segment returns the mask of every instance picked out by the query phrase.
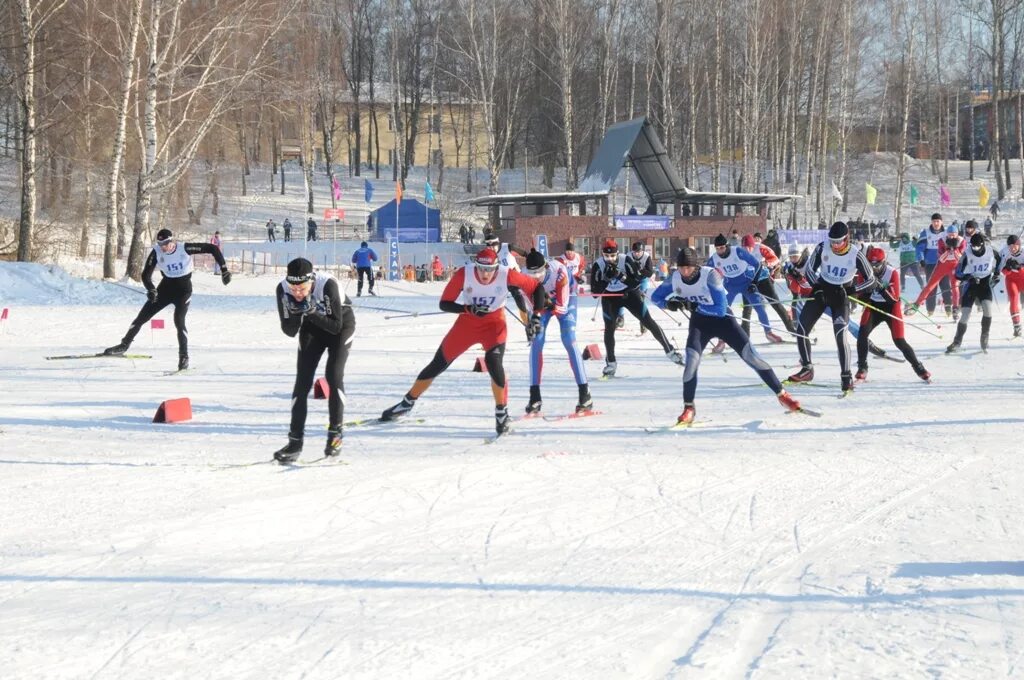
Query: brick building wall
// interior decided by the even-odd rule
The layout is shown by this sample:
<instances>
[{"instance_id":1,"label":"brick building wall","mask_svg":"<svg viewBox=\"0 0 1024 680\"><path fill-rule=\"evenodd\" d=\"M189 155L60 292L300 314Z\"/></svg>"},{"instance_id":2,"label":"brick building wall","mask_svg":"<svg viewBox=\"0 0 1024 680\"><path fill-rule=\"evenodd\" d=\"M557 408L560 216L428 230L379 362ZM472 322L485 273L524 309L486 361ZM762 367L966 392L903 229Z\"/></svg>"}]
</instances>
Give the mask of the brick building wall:
<instances>
[{"instance_id":1,"label":"brick building wall","mask_svg":"<svg viewBox=\"0 0 1024 680\"><path fill-rule=\"evenodd\" d=\"M528 251L532 247L534 236L540 234L547 235L549 252L554 255L560 255L570 240L575 242L580 251L580 237L589 239L589 249L582 253L591 260L605 238L627 238L629 242L642 241L652 247L656 238L670 238L672 253L685 245L698 246L700 237L712 238L719 233L729 236L734 228L742 235L759 231L765 234L765 221L760 215L745 215L714 217L685 217L675 219L673 228L666 230L615 230L611 225L611 217L599 216L541 216L516 218L514 227L496 232L500 239Z\"/></svg>"}]
</instances>

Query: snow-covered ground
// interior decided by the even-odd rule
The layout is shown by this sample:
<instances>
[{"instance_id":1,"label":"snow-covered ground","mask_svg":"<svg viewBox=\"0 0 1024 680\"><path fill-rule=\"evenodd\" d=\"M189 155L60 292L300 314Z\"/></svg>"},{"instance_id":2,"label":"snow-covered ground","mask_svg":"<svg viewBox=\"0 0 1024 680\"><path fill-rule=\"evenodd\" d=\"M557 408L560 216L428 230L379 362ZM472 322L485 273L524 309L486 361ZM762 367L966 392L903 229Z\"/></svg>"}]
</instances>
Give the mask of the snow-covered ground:
<instances>
[{"instance_id":1,"label":"snow-covered ground","mask_svg":"<svg viewBox=\"0 0 1024 680\"><path fill-rule=\"evenodd\" d=\"M154 358L45 361L44 356L96 351L119 340L142 300L139 293L30 265L0 264L0 305L11 310L0 334L0 672L3 678L815 678L1024 678L1024 481L1019 452L1021 344L1013 343L1003 297L989 354L941 355L954 329L942 317L942 341L911 328L908 337L934 375L934 384L922 384L907 366L874 359L869 382L838 401L838 367L827 327L819 328L815 356L821 388L803 388L798 398L825 413L821 419L788 415L736 356L704 358L697 404L704 428L647 434L643 428L672 423L681 409L681 373L631 319L618 342L620 379L591 382L598 417L558 422L520 421L511 436L487 446L494 413L486 375L470 371L476 350L459 359L418 403L415 422L347 429L341 463L288 469L259 462L285 443L296 345L277 328L272 277L239 276L225 289L213 275L198 273L189 321L193 372L165 377L177 359L173 329L142 332L133 348ZM401 397L453 321L450 314L386 320L393 312L363 308L346 373L347 419L372 417ZM577 392L555 336L548 343L543 390L547 414L569 413ZM441 284L384 284L379 297L355 299L358 306L434 312ZM512 320L507 366L514 411L521 412L527 397L527 345ZM192 399L194 419L170 426L150 422L159 402L178 396ZM326 422L325 401L311 401L305 459L319 456ZM797 363L794 344L758 347L781 374ZM580 342L602 342L588 302L581 309ZM656 318L680 344L687 331L659 312ZM977 318L964 345L977 348ZM883 326L872 338L892 350Z\"/></svg>"}]
</instances>

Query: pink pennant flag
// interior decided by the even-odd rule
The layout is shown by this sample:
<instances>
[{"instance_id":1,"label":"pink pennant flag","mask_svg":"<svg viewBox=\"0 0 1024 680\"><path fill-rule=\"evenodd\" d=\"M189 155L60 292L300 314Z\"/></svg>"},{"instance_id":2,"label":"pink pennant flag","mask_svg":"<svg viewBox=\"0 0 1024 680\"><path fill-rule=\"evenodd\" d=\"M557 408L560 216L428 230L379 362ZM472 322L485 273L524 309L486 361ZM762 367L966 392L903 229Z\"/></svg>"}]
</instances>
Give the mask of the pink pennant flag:
<instances>
[{"instance_id":1,"label":"pink pennant flag","mask_svg":"<svg viewBox=\"0 0 1024 680\"><path fill-rule=\"evenodd\" d=\"M945 207L951 205L951 196L948 189L945 185L940 185L940 201L941 205Z\"/></svg>"},{"instance_id":2,"label":"pink pennant flag","mask_svg":"<svg viewBox=\"0 0 1024 680\"><path fill-rule=\"evenodd\" d=\"M340 200L341 196L341 189L340 184L337 178L332 178L332 187L335 201Z\"/></svg>"},{"instance_id":3,"label":"pink pennant flag","mask_svg":"<svg viewBox=\"0 0 1024 680\"><path fill-rule=\"evenodd\" d=\"M153 319L151 322L151 329L164 329L164 320L160 319Z\"/></svg>"},{"instance_id":4,"label":"pink pennant flag","mask_svg":"<svg viewBox=\"0 0 1024 680\"><path fill-rule=\"evenodd\" d=\"M0 313L0 320L7 320L9 315L9 309L7 308L3 308L2 313Z\"/></svg>"}]
</instances>

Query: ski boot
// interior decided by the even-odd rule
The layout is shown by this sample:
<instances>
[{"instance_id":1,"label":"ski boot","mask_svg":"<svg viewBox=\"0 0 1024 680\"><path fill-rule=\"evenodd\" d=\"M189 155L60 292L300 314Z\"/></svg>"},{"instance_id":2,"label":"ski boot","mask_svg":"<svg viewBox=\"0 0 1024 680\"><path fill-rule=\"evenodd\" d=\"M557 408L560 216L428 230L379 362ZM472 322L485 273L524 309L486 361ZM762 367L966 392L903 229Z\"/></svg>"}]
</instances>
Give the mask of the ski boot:
<instances>
[{"instance_id":1,"label":"ski boot","mask_svg":"<svg viewBox=\"0 0 1024 680\"><path fill-rule=\"evenodd\" d=\"M711 353L714 354L720 354L724 352L727 345L725 341L720 338L714 348L712 348Z\"/></svg>"},{"instance_id":2,"label":"ski boot","mask_svg":"<svg viewBox=\"0 0 1024 680\"><path fill-rule=\"evenodd\" d=\"M952 313L952 319L955 321L959 321L960 315L960 308L958 307L954 307Z\"/></svg>"},{"instance_id":3,"label":"ski boot","mask_svg":"<svg viewBox=\"0 0 1024 680\"><path fill-rule=\"evenodd\" d=\"M988 317L983 317L981 321L981 328L980 345L983 352L988 353L990 330L992 322L992 316Z\"/></svg>"},{"instance_id":4,"label":"ski boot","mask_svg":"<svg viewBox=\"0 0 1024 680\"><path fill-rule=\"evenodd\" d=\"M617 362L613 361L607 361L605 366L602 372L602 377L611 378L615 377L616 370L617 366Z\"/></svg>"},{"instance_id":5,"label":"ski boot","mask_svg":"<svg viewBox=\"0 0 1024 680\"><path fill-rule=\"evenodd\" d=\"M501 405L495 407L495 427L497 435L502 435L509 432L511 427L511 418L505 405Z\"/></svg>"},{"instance_id":6,"label":"ski boot","mask_svg":"<svg viewBox=\"0 0 1024 680\"><path fill-rule=\"evenodd\" d=\"M542 405L540 390L538 385L530 385L530 400L525 410L527 415L539 415Z\"/></svg>"},{"instance_id":7,"label":"ski boot","mask_svg":"<svg viewBox=\"0 0 1024 680\"><path fill-rule=\"evenodd\" d=\"M944 308L945 314L947 318L952 318L952 307L949 305L945 305Z\"/></svg>"},{"instance_id":8,"label":"ski boot","mask_svg":"<svg viewBox=\"0 0 1024 680\"><path fill-rule=\"evenodd\" d=\"M357 298L361 297L362 294L361 291L357 291Z\"/></svg>"},{"instance_id":9,"label":"ski boot","mask_svg":"<svg viewBox=\"0 0 1024 680\"><path fill-rule=\"evenodd\" d=\"M1019 324L1014 324L1013 329L1013 338L1020 338L1022 335L1021 329L1021 325Z\"/></svg>"},{"instance_id":10,"label":"ski boot","mask_svg":"<svg viewBox=\"0 0 1024 680\"><path fill-rule=\"evenodd\" d=\"M282 464L290 464L297 460L302 452L303 442L303 438L296 438L289 434L288 440L288 444L274 453L273 456L276 461Z\"/></svg>"},{"instance_id":11,"label":"ski boot","mask_svg":"<svg viewBox=\"0 0 1024 680\"><path fill-rule=\"evenodd\" d=\"M179 371L183 371L189 369L189 356L186 352L179 355L178 368Z\"/></svg>"},{"instance_id":12,"label":"ski boot","mask_svg":"<svg viewBox=\"0 0 1024 680\"><path fill-rule=\"evenodd\" d=\"M785 390L782 390L777 396L779 403L785 408L790 411L801 411L801 404Z\"/></svg>"},{"instance_id":13,"label":"ski boot","mask_svg":"<svg viewBox=\"0 0 1024 680\"><path fill-rule=\"evenodd\" d=\"M590 411L593 407L593 403L588 384L585 383L579 386L579 401L575 408L575 413L580 414Z\"/></svg>"},{"instance_id":14,"label":"ski boot","mask_svg":"<svg viewBox=\"0 0 1024 680\"><path fill-rule=\"evenodd\" d=\"M923 364L919 364L914 368L916 375L924 381L930 383L931 374L926 370Z\"/></svg>"},{"instance_id":15,"label":"ski boot","mask_svg":"<svg viewBox=\"0 0 1024 680\"><path fill-rule=\"evenodd\" d=\"M385 410L380 417L380 421L393 421L411 411L415 404L415 399L413 399L407 394L399 403Z\"/></svg>"},{"instance_id":16,"label":"ski boot","mask_svg":"<svg viewBox=\"0 0 1024 680\"><path fill-rule=\"evenodd\" d=\"M695 406L691 403L686 403L682 412L677 419L677 425L692 425L695 418Z\"/></svg>"},{"instance_id":17,"label":"ski boot","mask_svg":"<svg viewBox=\"0 0 1024 680\"><path fill-rule=\"evenodd\" d=\"M844 395L854 390L853 379L850 373L845 372L841 374L841 390Z\"/></svg>"},{"instance_id":18,"label":"ski boot","mask_svg":"<svg viewBox=\"0 0 1024 680\"><path fill-rule=\"evenodd\" d=\"M329 457L338 456L341 450L343 441L342 432L340 427L334 427L329 429L328 429L326 445L324 451L324 456Z\"/></svg>"},{"instance_id":19,"label":"ski boot","mask_svg":"<svg viewBox=\"0 0 1024 680\"><path fill-rule=\"evenodd\" d=\"M779 344L784 342L783 338L770 330L765 332L765 336L768 341L774 344Z\"/></svg>"},{"instance_id":20,"label":"ski boot","mask_svg":"<svg viewBox=\"0 0 1024 680\"><path fill-rule=\"evenodd\" d=\"M814 377L814 371L813 366L807 365L802 367L800 371L790 376L787 380L787 382L794 383L804 383L811 382Z\"/></svg>"},{"instance_id":21,"label":"ski boot","mask_svg":"<svg viewBox=\"0 0 1024 680\"><path fill-rule=\"evenodd\" d=\"M685 366L685 359L682 353L677 349L673 347L666 352L666 357L671 361L676 364L681 366Z\"/></svg>"},{"instance_id":22,"label":"ski boot","mask_svg":"<svg viewBox=\"0 0 1024 680\"><path fill-rule=\"evenodd\" d=\"M967 325L962 322L957 324L957 328L953 342L946 348L946 354L952 354L958 352L960 349L963 338L966 332Z\"/></svg>"},{"instance_id":23,"label":"ski boot","mask_svg":"<svg viewBox=\"0 0 1024 680\"><path fill-rule=\"evenodd\" d=\"M370 295L376 297L377 295L377 293L372 289L370 289L369 292Z\"/></svg>"},{"instance_id":24,"label":"ski boot","mask_svg":"<svg viewBox=\"0 0 1024 680\"><path fill-rule=\"evenodd\" d=\"M620 329L624 328L624 316L618 316L616 319L615 325L616 329Z\"/></svg>"},{"instance_id":25,"label":"ski boot","mask_svg":"<svg viewBox=\"0 0 1024 680\"><path fill-rule=\"evenodd\" d=\"M855 381L860 382L866 381L867 377L868 371L867 367L860 367L856 373L854 377Z\"/></svg>"},{"instance_id":26,"label":"ski boot","mask_svg":"<svg viewBox=\"0 0 1024 680\"><path fill-rule=\"evenodd\" d=\"M122 341L116 345L108 348L104 349L103 354L109 356L119 356L125 354L129 348L129 344Z\"/></svg>"}]
</instances>

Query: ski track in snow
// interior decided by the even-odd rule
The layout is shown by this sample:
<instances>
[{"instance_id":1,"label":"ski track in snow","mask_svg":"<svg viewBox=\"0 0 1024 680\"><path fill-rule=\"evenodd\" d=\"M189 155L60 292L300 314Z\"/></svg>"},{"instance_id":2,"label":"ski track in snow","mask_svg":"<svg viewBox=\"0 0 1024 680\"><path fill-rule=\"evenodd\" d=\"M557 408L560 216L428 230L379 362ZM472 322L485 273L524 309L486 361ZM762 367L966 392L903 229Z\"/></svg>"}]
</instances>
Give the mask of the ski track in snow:
<instances>
[{"instance_id":1,"label":"ski track in snow","mask_svg":"<svg viewBox=\"0 0 1024 680\"><path fill-rule=\"evenodd\" d=\"M1020 428L1019 382L1004 366L1019 359L1020 345L996 342L989 355L962 362L940 357L944 341L910 330L907 336L937 380L924 386L906 365L872 361L871 379L843 402L831 399L838 389L793 389L800 400L825 412L819 420L784 414L767 388L716 389L757 380L741 361L703 362L696 409L708 427L647 435L643 427L671 423L681 406L681 373L648 337L617 338L621 379L599 382L600 363L587 362L599 418L516 422L516 434L489 447L479 444L494 428L487 377L469 370L478 348L456 361L417 404L414 422L347 429L342 457L349 465L229 467L268 459L285 439L296 342L281 335L273 308L274 277L237 276L229 288L199 273L189 323L194 372L162 377L177 359L173 331L142 332L133 348L154 359L46 362L45 355L95 351L116 341L141 303L128 291L36 271L18 288L18 270L0 268L13 294L12 317L0 335L0 492L0 669L14 678L260 677L571 678L1019 677L1024 666L1024 530L1018 518L1024 479L1010 433ZM346 373L347 419L372 417L397 400L430 358L453 318L447 315L384 321L385 312L362 309ZM543 392L547 415L569 412L577 394L559 342L547 346ZM355 304L434 311L441 285L392 284ZM507 368L513 413L526 402L527 349L519 326L510 322ZM158 402L181 395L193 399L194 420L171 426L150 423ZM326 402L311 400L304 460L321 455ZM839 383L835 349L816 345L815 366L825 384ZM50 280L58 291L87 290L86 304L40 304ZM757 346L774 367L794 362L795 346ZM601 343L600 324L582 315L579 341ZM1008 333L1008 319L998 316L992 337ZM883 326L871 337L891 349Z\"/></svg>"}]
</instances>

